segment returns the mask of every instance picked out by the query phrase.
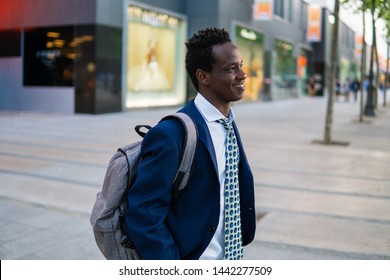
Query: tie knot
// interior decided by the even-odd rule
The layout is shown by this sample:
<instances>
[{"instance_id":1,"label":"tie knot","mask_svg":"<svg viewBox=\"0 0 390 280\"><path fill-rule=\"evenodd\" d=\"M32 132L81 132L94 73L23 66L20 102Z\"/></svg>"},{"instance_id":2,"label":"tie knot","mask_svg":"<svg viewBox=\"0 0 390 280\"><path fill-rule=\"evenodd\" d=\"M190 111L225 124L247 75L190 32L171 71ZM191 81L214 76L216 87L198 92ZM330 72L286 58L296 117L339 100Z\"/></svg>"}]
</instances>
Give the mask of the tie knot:
<instances>
[{"instance_id":1,"label":"tie knot","mask_svg":"<svg viewBox=\"0 0 390 280\"><path fill-rule=\"evenodd\" d=\"M217 122L223 125L226 130L228 130L232 128L232 122L227 118L223 118L218 120L217 121Z\"/></svg>"}]
</instances>

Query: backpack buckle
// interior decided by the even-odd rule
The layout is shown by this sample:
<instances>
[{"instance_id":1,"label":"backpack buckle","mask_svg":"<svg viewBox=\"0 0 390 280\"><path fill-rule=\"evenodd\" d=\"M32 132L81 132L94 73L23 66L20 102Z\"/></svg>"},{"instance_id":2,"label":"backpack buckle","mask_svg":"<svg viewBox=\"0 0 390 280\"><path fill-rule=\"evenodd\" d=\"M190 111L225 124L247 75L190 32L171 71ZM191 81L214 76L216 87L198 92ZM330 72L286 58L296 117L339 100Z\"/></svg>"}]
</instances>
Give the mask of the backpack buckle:
<instances>
[{"instance_id":1,"label":"backpack buckle","mask_svg":"<svg viewBox=\"0 0 390 280\"><path fill-rule=\"evenodd\" d=\"M135 247L133 243L129 237L125 236L123 236L121 240L121 245L125 248L135 249Z\"/></svg>"}]
</instances>

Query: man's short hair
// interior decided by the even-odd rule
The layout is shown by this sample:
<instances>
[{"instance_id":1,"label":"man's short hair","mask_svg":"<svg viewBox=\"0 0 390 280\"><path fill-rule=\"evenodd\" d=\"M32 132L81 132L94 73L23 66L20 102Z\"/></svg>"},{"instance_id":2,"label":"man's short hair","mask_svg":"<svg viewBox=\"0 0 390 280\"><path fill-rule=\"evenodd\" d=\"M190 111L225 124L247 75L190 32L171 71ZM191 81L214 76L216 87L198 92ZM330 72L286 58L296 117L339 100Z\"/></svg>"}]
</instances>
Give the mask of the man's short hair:
<instances>
[{"instance_id":1,"label":"man's short hair","mask_svg":"<svg viewBox=\"0 0 390 280\"><path fill-rule=\"evenodd\" d=\"M207 72L212 72L212 65L215 61L212 50L212 46L231 42L229 34L225 29L213 28L206 28L193 35L186 43L187 51L185 62L186 66L186 70L196 90L199 91L198 82L196 75L196 71L199 69L203 70Z\"/></svg>"}]
</instances>

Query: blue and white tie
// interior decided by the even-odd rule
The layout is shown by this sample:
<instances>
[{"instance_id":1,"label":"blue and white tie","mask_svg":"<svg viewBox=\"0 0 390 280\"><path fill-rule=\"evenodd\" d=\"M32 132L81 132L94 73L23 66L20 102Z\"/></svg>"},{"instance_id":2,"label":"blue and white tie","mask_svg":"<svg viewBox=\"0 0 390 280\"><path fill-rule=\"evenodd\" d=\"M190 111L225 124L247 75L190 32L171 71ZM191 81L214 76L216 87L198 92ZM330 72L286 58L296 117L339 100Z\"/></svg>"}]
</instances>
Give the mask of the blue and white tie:
<instances>
[{"instance_id":1,"label":"blue and white tie","mask_svg":"<svg viewBox=\"0 0 390 280\"><path fill-rule=\"evenodd\" d=\"M224 259L231 260L239 260L243 258L240 209L239 185L238 178L239 148L238 150L237 140L233 129L232 122L228 122L228 119L219 119L217 122L223 125L227 132L225 146L225 153L226 161L225 170L224 197L225 203L224 207L225 215L224 231L225 237L225 250Z\"/></svg>"}]
</instances>

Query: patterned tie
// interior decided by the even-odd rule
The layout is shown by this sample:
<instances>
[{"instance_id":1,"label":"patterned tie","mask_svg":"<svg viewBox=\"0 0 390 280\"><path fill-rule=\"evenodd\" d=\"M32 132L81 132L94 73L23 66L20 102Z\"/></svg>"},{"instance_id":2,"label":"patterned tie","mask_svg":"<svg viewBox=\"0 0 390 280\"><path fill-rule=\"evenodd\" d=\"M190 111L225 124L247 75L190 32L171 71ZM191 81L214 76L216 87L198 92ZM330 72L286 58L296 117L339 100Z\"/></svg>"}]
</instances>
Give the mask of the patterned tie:
<instances>
[{"instance_id":1,"label":"patterned tie","mask_svg":"<svg viewBox=\"0 0 390 280\"><path fill-rule=\"evenodd\" d=\"M226 156L224 195L225 203L224 207L225 211L225 222L224 226L225 240L225 250L224 259L229 260L239 260L243 258L242 238L241 231L240 204L239 192L238 171L239 153L236 136L233 129L232 122L228 122L228 119L219 119L217 122L223 125L227 133L226 137L225 158Z\"/></svg>"}]
</instances>

